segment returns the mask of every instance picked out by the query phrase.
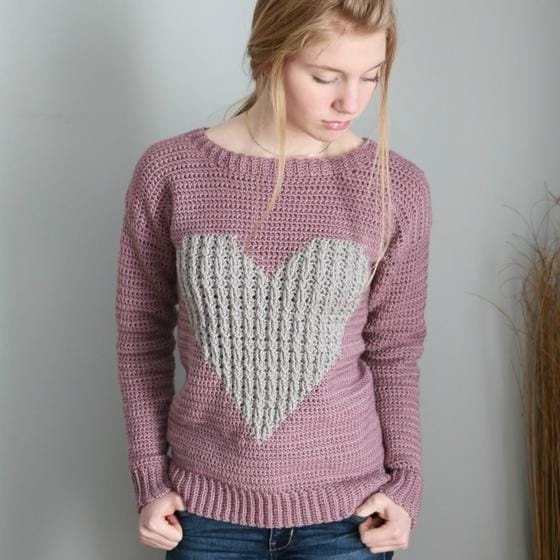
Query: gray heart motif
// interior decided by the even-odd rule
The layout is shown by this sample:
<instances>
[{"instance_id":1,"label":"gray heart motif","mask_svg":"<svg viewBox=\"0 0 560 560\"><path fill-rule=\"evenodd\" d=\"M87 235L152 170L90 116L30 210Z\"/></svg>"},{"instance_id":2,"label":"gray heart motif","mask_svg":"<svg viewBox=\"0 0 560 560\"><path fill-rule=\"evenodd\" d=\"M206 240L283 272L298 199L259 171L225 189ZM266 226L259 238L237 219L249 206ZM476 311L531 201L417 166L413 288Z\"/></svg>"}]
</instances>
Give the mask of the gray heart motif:
<instances>
[{"instance_id":1,"label":"gray heart motif","mask_svg":"<svg viewBox=\"0 0 560 560\"><path fill-rule=\"evenodd\" d=\"M369 272L368 261L363 246L350 240L314 237L270 275L241 250L235 235L223 234L193 234L183 236L177 256L178 282L203 356L237 406L257 442L265 441L324 377L337 358L348 318L358 305L358 297Z\"/></svg>"}]
</instances>

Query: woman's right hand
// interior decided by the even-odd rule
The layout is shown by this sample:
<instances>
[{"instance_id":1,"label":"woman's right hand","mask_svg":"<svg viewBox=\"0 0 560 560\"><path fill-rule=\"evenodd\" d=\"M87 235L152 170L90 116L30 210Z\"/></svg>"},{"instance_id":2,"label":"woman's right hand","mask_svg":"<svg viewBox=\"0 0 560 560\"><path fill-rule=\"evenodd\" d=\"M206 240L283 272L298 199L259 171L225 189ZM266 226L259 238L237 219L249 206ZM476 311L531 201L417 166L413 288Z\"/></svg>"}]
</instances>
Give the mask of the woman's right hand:
<instances>
[{"instance_id":1,"label":"woman's right hand","mask_svg":"<svg viewBox=\"0 0 560 560\"><path fill-rule=\"evenodd\" d=\"M140 542L150 547L167 550L173 550L181 540L183 536L182 528L179 520L174 512L178 510L183 512L186 508L180 496L175 491L171 491L166 494L146 504L141 508L140 513L138 531L138 535Z\"/></svg>"}]
</instances>

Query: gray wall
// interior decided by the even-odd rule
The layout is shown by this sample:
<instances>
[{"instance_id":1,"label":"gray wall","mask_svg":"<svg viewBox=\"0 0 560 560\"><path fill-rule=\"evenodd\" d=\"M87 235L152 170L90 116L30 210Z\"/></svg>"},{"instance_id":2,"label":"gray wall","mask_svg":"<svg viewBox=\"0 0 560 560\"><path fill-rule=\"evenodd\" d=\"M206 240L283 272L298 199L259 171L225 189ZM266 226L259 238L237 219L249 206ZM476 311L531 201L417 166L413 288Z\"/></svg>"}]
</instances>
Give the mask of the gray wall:
<instances>
[{"instance_id":1,"label":"gray wall","mask_svg":"<svg viewBox=\"0 0 560 560\"><path fill-rule=\"evenodd\" d=\"M116 559L163 558L163 552L145 547L136 540L137 519L126 464L126 444L116 372L114 303L117 251L125 191L136 159L152 141L222 120L227 106L249 91L248 65L241 62L254 2L250 0L85 2L81 1L20 2L3 0L0 5L2 47L0 53L1 294L0 413L2 464L0 471L0 555L12 559ZM398 558L529 559L529 530L520 405L514 370L513 334L490 300L518 318L514 295L519 288L514 235L526 235L526 227L510 206L526 215L543 194L545 181L558 195L560 130L558 62L560 5L557 1L498 0L462 2L403 0L397 3L401 35L390 100L391 147L423 168L431 184L434 213L427 318L429 332L420 365L425 488L421 517L407 551L398 553ZM375 135L372 109L353 128L363 135Z\"/></svg>"}]
</instances>

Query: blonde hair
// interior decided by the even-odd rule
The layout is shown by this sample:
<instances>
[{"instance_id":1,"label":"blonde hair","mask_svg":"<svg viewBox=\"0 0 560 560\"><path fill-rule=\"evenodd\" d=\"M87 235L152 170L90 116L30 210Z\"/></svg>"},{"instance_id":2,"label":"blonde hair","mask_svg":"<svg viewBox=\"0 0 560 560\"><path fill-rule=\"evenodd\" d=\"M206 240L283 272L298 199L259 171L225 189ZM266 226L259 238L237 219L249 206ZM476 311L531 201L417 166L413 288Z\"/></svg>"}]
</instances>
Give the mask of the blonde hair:
<instances>
[{"instance_id":1,"label":"blonde hair","mask_svg":"<svg viewBox=\"0 0 560 560\"><path fill-rule=\"evenodd\" d=\"M286 61L305 47L328 38L337 30L344 34L346 27L353 32L363 34L386 31L386 58L379 71L380 102L378 116L378 138L377 147L368 185L370 190L376 168L381 167L381 179L377 181L379 187L381 210L381 230L379 250L372 273L365 284L364 289L372 281L378 266L388 247L393 227L392 221L393 217L389 168L388 114L387 108L388 83L396 47L396 23L391 0L257 0L253 15L251 32L246 51L250 61L251 76L255 83L254 91L232 106L243 103L233 116L247 112L264 92L268 91L279 138L280 150L278 162L278 173L274 189L266 208L252 230L250 239L269 214L280 192L285 169L286 111L286 101L283 74ZM385 196L388 200L389 214L389 233L385 229ZM270 69L269 75L264 69Z\"/></svg>"}]
</instances>

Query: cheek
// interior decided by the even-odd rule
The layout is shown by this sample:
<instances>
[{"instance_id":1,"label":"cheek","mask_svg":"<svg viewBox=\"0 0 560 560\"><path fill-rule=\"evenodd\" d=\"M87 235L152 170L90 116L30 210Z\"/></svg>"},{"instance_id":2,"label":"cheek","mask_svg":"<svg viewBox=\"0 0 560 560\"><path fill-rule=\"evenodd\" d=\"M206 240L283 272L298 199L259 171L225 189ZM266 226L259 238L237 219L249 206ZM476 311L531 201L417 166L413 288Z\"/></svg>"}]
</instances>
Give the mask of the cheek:
<instances>
[{"instance_id":1,"label":"cheek","mask_svg":"<svg viewBox=\"0 0 560 560\"><path fill-rule=\"evenodd\" d=\"M330 96L326 88L321 89L320 84L306 83L300 82L297 87L286 88L286 94L288 99L289 105L294 113L320 113L323 107L330 102Z\"/></svg>"},{"instance_id":2,"label":"cheek","mask_svg":"<svg viewBox=\"0 0 560 560\"><path fill-rule=\"evenodd\" d=\"M288 67L284 74L286 97L294 111L304 111L309 112L326 102L328 102L329 96L328 88L316 83L308 74L297 69Z\"/></svg>"},{"instance_id":3,"label":"cheek","mask_svg":"<svg viewBox=\"0 0 560 560\"><path fill-rule=\"evenodd\" d=\"M364 109L367 107L372 100L375 93L377 89L377 85L376 84L374 88L373 88L368 92L364 92L364 93L360 98L360 106Z\"/></svg>"}]
</instances>

